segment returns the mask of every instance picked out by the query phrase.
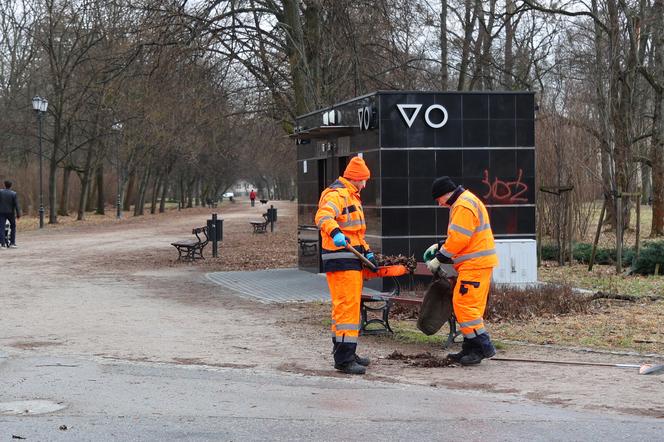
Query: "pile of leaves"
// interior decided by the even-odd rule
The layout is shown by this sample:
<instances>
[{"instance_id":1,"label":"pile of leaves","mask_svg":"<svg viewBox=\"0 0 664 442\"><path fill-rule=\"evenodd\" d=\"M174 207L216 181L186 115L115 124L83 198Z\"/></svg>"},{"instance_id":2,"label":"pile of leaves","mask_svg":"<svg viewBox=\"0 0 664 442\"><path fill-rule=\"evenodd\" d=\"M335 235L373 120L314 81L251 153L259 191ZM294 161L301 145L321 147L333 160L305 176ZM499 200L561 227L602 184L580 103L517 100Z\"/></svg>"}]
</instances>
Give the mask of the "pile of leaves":
<instances>
[{"instance_id":1,"label":"pile of leaves","mask_svg":"<svg viewBox=\"0 0 664 442\"><path fill-rule=\"evenodd\" d=\"M414 256L408 257L404 256L400 254L396 256L384 255L377 253L374 255L379 266L402 265L406 267L410 273L414 272L417 266L417 262Z\"/></svg>"}]
</instances>

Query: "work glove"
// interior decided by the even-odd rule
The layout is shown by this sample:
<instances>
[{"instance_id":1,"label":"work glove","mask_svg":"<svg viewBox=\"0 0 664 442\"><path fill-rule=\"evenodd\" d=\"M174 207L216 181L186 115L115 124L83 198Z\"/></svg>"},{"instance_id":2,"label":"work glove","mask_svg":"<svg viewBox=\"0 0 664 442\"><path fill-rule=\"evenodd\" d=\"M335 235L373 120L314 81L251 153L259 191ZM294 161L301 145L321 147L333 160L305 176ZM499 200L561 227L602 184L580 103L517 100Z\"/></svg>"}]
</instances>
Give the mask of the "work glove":
<instances>
[{"instance_id":1,"label":"work glove","mask_svg":"<svg viewBox=\"0 0 664 442\"><path fill-rule=\"evenodd\" d=\"M434 257L434 258L426 262L427 268L434 274L437 272L440 267L441 263L438 259Z\"/></svg>"},{"instance_id":2,"label":"work glove","mask_svg":"<svg viewBox=\"0 0 664 442\"><path fill-rule=\"evenodd\" d=\"M423 258L425 262L429 261L434 258L434 257L438 250L438 243L436 243L432 245L424 252Z\"/></svg>"},{"instance_id":3,"label":"work glove","mask_svg":"<svg viewBox=\"0 0 664 442\"><path fill-rule=\"evenodd\" d=\"M365 253L365 257L373 264L377 271L378 268L378 265L376 260L375 257L374 253L369 251Z\"/></svg>"},{"instance_id":4,"label":"work glove","mask_svg":"<svg viewBox=\"0 0 664 442\"><path fill-rule=\"evenodd\" d=\"M337 232L332 238L335 245L335 246L340 247L345 247L347 243L347 240L344 234L340 232Z\"/></svg>"}]
</instances>

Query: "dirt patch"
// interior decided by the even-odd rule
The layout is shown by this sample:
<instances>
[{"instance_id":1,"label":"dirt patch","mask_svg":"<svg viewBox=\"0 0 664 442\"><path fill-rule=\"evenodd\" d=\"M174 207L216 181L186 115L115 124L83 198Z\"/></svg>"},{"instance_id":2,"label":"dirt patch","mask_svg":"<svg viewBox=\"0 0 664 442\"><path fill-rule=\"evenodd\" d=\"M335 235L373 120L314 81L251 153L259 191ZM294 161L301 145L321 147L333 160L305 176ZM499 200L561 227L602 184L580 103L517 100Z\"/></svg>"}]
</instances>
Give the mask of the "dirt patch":
<instances>
[{"instance_id":1,"label":"dirt patch","mask_svg":"<svg viewBox=\"0 0 664 442\"><path fill-rule=\"evenodd\" d=\"M427 352L414 355L405 355L397 350L385 357L389 360L397 360L402 361L406 364L414 367L435 368L440 367L459 366L454 361L447 357L443 358L433 355Z\"/></svg>"},{"instance_id":2,"label":"dirt patch","mask_svg":"<svg viewBox=\"0 0 664 442\"><path fill-rule=\"evenodd\" d=\"M28 350L35 350L33 349L48 347L62 345L62 342L50 341L21 341L8 344L10 346L17 349Z\"/></svg>"}]
</instances>

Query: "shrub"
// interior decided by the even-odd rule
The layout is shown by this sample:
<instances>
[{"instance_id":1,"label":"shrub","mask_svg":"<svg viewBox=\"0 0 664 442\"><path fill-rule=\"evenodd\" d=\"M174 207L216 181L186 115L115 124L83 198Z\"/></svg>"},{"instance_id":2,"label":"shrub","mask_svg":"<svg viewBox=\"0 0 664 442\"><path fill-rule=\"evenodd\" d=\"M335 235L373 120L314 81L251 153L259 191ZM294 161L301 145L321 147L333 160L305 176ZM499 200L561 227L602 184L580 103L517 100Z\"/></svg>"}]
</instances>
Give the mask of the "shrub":
<instances>
[{"instance_id":1,"label":"shrub","mask_svg":"<svg viewBox=\"0 0 664 442\"><path fill-rule=\"evenodd\" d=\"M602 265L611 265L615 264L617 257L616 249L612 248L602 248L598 247L596 250L594 263ZM578 262L588 264L592 253L592 244L586 243L574 243L572 249L573 258ZM542 260L558 260L558 247L554 245L542 245ZM625 247L622 252L622 259L624 265L630 265L634 255L634 249L631 247Z\"/></svg>"},{"instance_id":2,"label":"shrub","mask_svg":"<svg viewBox=\"0 0 664 442\"><path fill-rule=\"evenodd\" d=\"M547 284L523 288L511 286L492 286L489 297L489 301L484 316L487 320L493 321L508 320L522 320L531 318L572 313L587 313L589 309L591 298L574 292L571 287Z\"/></svg>"},{"instance_id":3,"label":"shrub","mask_svg":"<svg viewBox=\"0 0 664 442\"><path fill-rule=\"evenodd\" d=\"M654 274L657 264L659 264L659 272L660 274L664 273L664 241L645 242L638 259L632 264L632 271L643 275Z\"/></svg>"}]
</instances>

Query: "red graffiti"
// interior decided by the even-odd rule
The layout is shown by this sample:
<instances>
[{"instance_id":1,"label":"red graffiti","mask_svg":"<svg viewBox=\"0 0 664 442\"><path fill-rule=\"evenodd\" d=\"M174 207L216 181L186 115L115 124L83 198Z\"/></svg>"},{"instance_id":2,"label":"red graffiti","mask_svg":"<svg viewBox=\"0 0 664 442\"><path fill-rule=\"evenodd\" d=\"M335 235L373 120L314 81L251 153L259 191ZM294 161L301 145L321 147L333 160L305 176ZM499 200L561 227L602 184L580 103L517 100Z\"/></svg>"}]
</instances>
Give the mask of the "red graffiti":
<instances>
[{"instance_id":1,"label":"red graffiti","mask_svg":"<svg viewBox=\"0 0 664 442\"><path fill-rule=\"evenodd\" d=\"M487 187L489 191L482 197L487 201L491 200L497 202L509 204L518 203L524 203L528 201L528 198L522 196L527 192L528 186L521 181L523 173L522 169L519 168L517 181L503 181L496 177L494 178L493 183L490 182L488 170L484 170L484 177L482 181Z\"/></svg>"}]
</instances>

